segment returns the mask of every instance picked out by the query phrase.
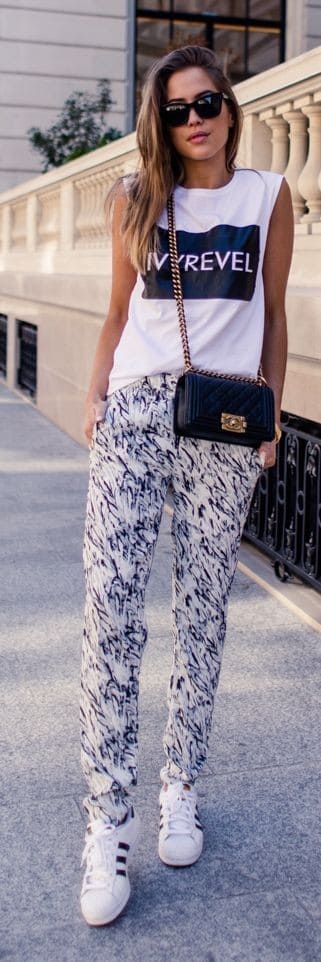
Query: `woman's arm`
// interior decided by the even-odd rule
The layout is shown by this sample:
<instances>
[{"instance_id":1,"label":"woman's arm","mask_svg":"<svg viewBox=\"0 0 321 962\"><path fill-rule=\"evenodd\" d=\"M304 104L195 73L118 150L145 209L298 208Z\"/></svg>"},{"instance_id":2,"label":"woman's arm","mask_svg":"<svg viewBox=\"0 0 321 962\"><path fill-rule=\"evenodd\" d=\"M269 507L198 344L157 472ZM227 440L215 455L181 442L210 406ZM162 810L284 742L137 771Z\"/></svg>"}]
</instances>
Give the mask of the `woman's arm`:
<instances>
[{"instance_id":1,"label":"woman's arm","mask_svg":"<svg viewBox=\"0 0 321 962\"><path fill-rule=\"evenodd\" d=\"M269 386L273 389L275 398L275 415L277 424L280 424L281 401L285 375L287 352L287 335L285 305L285 298L287 282L290 268L293 245L293 214L290 190L287 183L284 179L271 216L263 265L263 274L265 305L265 324L262 357L262 367L264 376ZM265 467L270 467L275 463L276 451L275 442L268 443L264 442L259 450L266 455Z\"/></svg>"},{"instance_id":2,"label":"woman's arm","mask_svg":"<svg viewBox=\"0 0 321 962\"><path fill-rule=\"evenodd\" d=\"M108 385L109 376L113 365L114 353L120 339L128 318L128 308L131 293L135 284L137 275L124 249L121 233L121 224L125 207L128 202L123 186L117 195L114 207L112 229L112 288L108 313L99 337L94 358L90 382L86 399L84 433L90 443L93 428L96 418L96 407L105 397Z\"/></svg>"}]
</instances>

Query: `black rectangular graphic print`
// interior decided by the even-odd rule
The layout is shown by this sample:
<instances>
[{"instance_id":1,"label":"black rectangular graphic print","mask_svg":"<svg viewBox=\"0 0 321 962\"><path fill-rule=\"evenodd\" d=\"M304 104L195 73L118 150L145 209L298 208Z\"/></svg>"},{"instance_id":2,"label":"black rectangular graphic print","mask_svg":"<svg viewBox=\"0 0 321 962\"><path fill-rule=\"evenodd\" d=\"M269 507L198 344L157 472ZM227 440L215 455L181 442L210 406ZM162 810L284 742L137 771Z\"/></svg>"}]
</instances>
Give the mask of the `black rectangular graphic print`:
<instances>
[{"instance_id":1,"label":"black rectangular graphic print","mask_svg":"<svg viewBox=\"0 0 321 962\"><path fill-rule=\"evenodd\" d=\"M256 225L237 227L229 225L218 225L205 232L195 233L184 231L177 231L177 237L183 293L184 299L211 299L218 298L248 301L252 298L255 287L260 251L260 228ZM143 297L149 299L172 299L173 294L168 247L168 230L158 227L160 246L159 252L152 252L149 256L148 270L143 276L144 286Z\"/></svg>"}]
</instances>

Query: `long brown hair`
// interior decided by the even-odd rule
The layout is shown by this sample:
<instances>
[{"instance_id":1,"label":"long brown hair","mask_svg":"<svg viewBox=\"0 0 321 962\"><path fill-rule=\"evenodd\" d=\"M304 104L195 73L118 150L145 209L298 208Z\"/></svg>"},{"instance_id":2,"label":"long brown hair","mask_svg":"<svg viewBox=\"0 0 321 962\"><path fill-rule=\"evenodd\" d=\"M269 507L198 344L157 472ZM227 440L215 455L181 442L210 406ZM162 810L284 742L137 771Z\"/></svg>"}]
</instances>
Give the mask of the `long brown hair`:
<instances>
[{"instance_id":1,"label":"long brown hair","mask_svg":"<svg viewBox=\"0 0 321 962\"><path fill-rule=\"evenodd\" d=\"M156 223L174 187L183 180L184 170L182 161L172 144L167 130L160 116L160 106L166 102L166 88L170 76L179 70L196 66L205 70L218 89L229 97L229 107L234 123L230 128L226 145L226 165L228 172L233 170L242 127L242 113L229 82L217 63L214 53L207 48L196 45L180 48L171 52L153 64L147 77L143 92L142 102L137 121L137 140L140 157L140 167L128 180L127 191L129 199L123 219L122 230L125 245L134 268L143 274L146 269L148 254L157 242L156 235ZM109 211L119 187L119 182L114 185L108 200Z\"/></svg>"}]
</instances>

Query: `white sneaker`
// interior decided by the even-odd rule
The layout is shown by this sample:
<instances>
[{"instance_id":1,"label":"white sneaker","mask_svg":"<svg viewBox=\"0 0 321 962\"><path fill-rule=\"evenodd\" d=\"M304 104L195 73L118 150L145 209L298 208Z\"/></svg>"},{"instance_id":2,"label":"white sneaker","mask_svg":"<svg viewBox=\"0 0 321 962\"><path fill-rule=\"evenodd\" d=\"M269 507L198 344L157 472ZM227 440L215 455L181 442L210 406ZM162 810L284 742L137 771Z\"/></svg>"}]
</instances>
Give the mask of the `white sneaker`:
<instances>
[{"instance_id":1,"label":"white sneaker","mask_svg":"<svg viewBox=\"0 0 321 962\"><path fill-rule=\"evenodd\" d=\"M81 892L81 909L84 917L89 925L102 925L110 923L118 916L125 906L130 896L130 885L127 873L127 860L137 840L139 830L140 820L131 807L124 821L119 825L115 825L102 818L94 819L89 823L85 841L85 846L82 857L82 865L86 859L87 864Z\"/></svg>"},{"instance_id":2,"label":"white sneaker","mask_svg":"<svg viewBox=\"0 0 321 962\"><path fill-rule=\"evenodd\" d=\"M186 788L181 781L168 784L167 789L162 788L159 796L160 808L159 857L165 864L173 866L187 866L197 861L202 851L203 845L203 832L199 817L197 805L197 793L194 787Z\"/></svg>"}]
</instances>

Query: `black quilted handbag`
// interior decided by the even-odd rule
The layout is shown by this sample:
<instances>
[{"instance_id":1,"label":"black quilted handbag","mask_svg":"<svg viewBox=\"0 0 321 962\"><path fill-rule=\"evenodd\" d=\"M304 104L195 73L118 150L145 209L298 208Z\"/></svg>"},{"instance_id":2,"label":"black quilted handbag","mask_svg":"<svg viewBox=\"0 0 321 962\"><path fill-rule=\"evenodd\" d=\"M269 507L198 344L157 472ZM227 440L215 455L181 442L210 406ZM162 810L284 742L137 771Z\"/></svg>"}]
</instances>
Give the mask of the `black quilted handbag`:
<instances>
[{"instance_id":1,"label":"black quilted handbag","mask_svg":"<svg viewBox=\"0 0 321 962\"><path fill-rule=\"evenodd\" d=\"M268 387L261 373L256 378L241 378L234 375L225 375L193 368L189 349L178 256L174 209L174 199L172 194L167 203L168 215L169 245L170 261L173 287L183 348L185 372L178 379L174 401L174 430L176 435L200 438L255 447L259 447L262 441L272 441L275 437L274 395L272 389Z\"/></svg>"}]
</instances>

